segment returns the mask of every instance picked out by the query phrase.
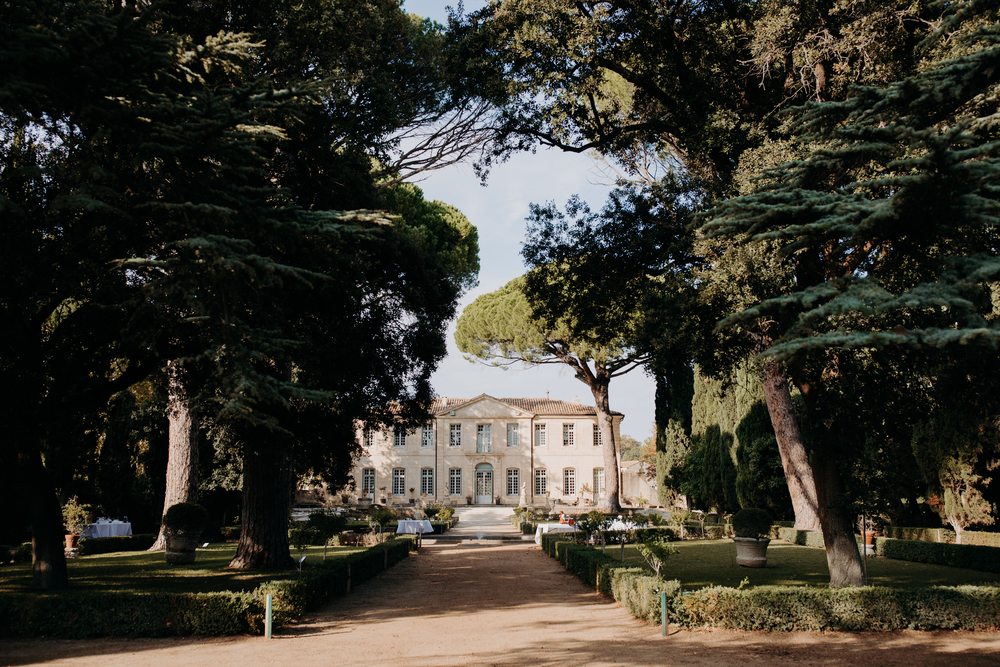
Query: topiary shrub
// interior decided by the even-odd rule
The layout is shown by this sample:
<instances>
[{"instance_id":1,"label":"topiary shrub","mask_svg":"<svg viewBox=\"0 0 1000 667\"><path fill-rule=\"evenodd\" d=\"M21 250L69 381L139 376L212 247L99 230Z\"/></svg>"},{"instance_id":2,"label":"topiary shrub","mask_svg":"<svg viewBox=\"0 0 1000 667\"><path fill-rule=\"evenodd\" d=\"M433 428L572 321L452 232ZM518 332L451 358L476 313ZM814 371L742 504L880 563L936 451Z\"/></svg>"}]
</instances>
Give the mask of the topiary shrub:
<instances>
[{"instance_id":1,"label":"topiary shrub","mask_svg":"<svg viewBox=\"0 0 1000 667\"><path fill-rule=\"evenodd\" d=\"M195 562L195 551L200 537L208 521L207 511L201 506L193 503L179 503L170 507L165 514L163 520L166 538L166 562L170 564L189 564Z\"/></svg>"},{"instance_id":2,"label":"topiary shrub","mask_svg":"<svg viewBox=\"0 0 1000 667\"><path fill-rule=\"evenodd\" d=\"M772 520L770 514L765 510L757 508L744 508L735 515L732 520L732 525L735 538L736 537L755 539L760 539L769 537Z\"/></svg>"}]
</instances>

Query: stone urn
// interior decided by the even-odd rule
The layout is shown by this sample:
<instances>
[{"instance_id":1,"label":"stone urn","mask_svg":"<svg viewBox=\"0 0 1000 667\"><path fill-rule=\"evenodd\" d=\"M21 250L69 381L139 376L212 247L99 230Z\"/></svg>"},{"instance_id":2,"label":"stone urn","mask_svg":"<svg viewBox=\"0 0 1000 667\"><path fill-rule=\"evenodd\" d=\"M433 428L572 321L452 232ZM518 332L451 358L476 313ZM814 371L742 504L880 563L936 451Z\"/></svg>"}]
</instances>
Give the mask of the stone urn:
<instances>
[{"instance_id":1,"label":"stone urn","mask_svg":"<svg viewBox=\"0 0 1000 667\"><path fill-rule=\"evenodd\" d=\"M772 522L770 515L765 510L757 508L744 508L735 515L732 520L734 535L733 539L736 546L736 561L739 566L761 568L767 566L766 550L770 540L769 535Z\"/></svg>"},{"instance_id":2,"label":"stone urn","mask_svg":"<svg viewBox=\"0 0 1000 667\"><path fill-rule=\"evenodd\" d=\"M178 503L170 507L164 515L163 523L166 545L165 559L168 564L189 564L195 562L197 545L200 537L207 523L208 516L206 510L197 504L187 503Z\"/></svg>"},{"instance_id":3,"label":"stone urn","mask_svg":"<svg viewBox=\"0 0 1000 667\"><path fill-rule=\"evenodd\" d=\"M196 534L177 532L168 528L165 535L166 543L166 548L165 559L168 564L190 564L195 562L196 558L196 551L200 531Z\"/></svg>"},{"instance_id":4,"label":"stone urn","mask_svg":"<svg viewBox=\"0 0 1000 667\"><path fill-rule=\"evenodd\" d=\"M736 547L736 561L739 566L748 567L762 568L766 566L767 559L766 552L770 539L768 538L762 538L758 539L754 538L733 537Z\"/></svg>"}]
</instances>

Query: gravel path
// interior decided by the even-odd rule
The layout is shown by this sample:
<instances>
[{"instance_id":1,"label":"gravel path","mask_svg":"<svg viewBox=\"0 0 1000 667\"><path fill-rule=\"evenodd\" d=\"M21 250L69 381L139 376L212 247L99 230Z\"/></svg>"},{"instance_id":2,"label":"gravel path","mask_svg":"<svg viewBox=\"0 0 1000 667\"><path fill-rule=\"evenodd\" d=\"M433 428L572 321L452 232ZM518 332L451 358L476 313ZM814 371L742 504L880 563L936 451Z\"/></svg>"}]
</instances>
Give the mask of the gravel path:
<instances>
[{"instance_id":1,"label":"gravel path","mask_svg":"<svg viewBox=\"0 0 1000 667\"><path fill-rule=\"evenodd\" d=\"M1000 665L1000 633L900 633L896 634L766 633L670 630L669 637L661 637L659 628L639 622L613 601L599 595L564 570L531 542L426 542L421 551L375 579L276 634L272 641L257 637L197 639L87 640L0 640L0 665L121 666L168 665L172 667L238 665L352 666L553 665L717 665L762 666L851 664L894 667L932 665L969 667Z\"/></svg>"}]
</instances>

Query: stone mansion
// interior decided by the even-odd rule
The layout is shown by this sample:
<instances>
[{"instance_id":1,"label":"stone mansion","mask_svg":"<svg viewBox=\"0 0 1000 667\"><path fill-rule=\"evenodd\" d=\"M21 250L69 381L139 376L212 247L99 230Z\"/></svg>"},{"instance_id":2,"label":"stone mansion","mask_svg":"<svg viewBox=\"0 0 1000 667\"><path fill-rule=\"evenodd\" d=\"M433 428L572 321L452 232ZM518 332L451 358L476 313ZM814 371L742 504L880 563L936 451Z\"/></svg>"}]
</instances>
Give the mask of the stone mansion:
<instances>
[{"instance_id":1,"label":"stone mansion","mask_svg":"<svg viewBox=\"0 0 1000 667\"><path fill-rule=\"evenodd\" d=\"M495 398L484 394L472 399L437 398L431 406L428 424L410 433L401 428L391 432L361 430L363 453L353 469L353 477L361 497L398 504L421 498L454 504L493 504L516 505L523 500L528 504L543 504L549 498L569 503L584 498L597 501L604 491L604 461L595 408L572 401L526 398ZM615 438L620 438L621 413L611 413Z\"/></svg>"}]
</instances>

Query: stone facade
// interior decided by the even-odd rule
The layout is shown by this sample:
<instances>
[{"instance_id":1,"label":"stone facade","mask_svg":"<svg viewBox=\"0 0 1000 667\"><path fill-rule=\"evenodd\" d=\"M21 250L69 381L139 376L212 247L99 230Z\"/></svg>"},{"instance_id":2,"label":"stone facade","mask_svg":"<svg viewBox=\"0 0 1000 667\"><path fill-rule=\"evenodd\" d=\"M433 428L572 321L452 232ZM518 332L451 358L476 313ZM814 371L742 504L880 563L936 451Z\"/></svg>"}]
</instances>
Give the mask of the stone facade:
<instances>
[{"instance_id":1,"label":"stone facade","mask_svg":"<svg viewBox=\"0 0 1000 667\"><path fill-rule=\"evenodd\" d=\"M399 504L415 499L460 504L543 504L548 500L569 503L584 500L596 501L603 492L603 448L596 433L597 420L595 407L557 400L496 398L484 394L472 399L438 398L434 402L428 424L412 432L360 432L365 451L353 470L357 496ZM621 413L612 413L615 438L620 438Z\"/></svg>"}]
</instances>

